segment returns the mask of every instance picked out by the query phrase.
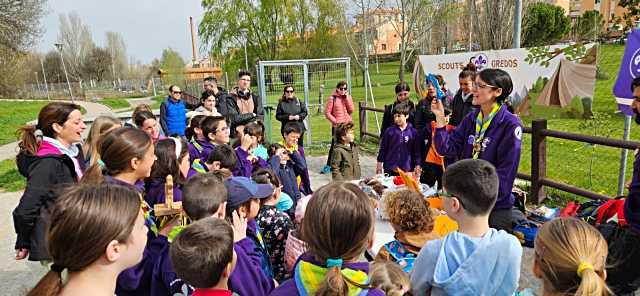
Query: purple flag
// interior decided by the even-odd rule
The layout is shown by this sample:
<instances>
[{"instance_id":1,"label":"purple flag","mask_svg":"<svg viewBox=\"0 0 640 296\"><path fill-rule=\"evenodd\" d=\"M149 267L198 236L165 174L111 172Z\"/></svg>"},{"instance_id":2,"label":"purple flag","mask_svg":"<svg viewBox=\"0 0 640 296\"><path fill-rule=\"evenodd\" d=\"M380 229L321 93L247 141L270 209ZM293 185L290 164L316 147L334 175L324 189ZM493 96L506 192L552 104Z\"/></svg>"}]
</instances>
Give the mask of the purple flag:
<instances>
[{"instance_id":1,"label":"purple flag","mask_svg":"<svg viewBox=\"0 0 640 296\"><path fill-rule=\"evenodd\" d=\"M628 36L623 58L614 88L613 87L613 92L616 97L616 101L618 104L618 109L627 115L634 115L633 111L630 107L630 103L632 102L633 98L631 87L632 80L637 77L640 77L640 29L634 29Z\"/></svg>"}]
</instances>

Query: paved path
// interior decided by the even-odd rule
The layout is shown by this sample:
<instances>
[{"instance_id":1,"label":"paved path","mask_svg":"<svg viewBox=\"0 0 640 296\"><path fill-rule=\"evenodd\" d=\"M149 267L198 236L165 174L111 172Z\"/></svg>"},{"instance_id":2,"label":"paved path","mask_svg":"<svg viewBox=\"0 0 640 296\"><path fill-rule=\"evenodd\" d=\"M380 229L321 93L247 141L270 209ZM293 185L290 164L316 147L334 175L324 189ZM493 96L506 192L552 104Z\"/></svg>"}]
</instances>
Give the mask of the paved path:
<instances>
[{"instance_id":1,"label":"paved path","mask_svg":"<svg viewBox=\"0 0 640 296\"><path fill-rule=\"evenodd\" d=\"M104 105L98 103L81 101L77 101L76 103L84 108L87 112L82 117L89 118L94 118L100 115L113 114L110 108ZM0 146L0 161L8 159L14 158L17 153L18 149L17 142L13 142L5 145ZM88 133L88 128L86 132Z\"/></svg>"}]
</instances>

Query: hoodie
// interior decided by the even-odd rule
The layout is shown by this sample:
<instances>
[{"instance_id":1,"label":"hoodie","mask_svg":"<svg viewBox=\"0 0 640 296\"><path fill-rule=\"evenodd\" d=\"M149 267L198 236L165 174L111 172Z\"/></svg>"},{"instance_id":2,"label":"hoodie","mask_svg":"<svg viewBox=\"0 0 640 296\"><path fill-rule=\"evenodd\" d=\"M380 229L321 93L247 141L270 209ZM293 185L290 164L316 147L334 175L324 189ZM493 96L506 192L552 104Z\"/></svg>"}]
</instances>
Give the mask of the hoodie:
<instances>
[{"instance_id":1,"label":"hoodie","mask_svg":"<svg viewBox=\"0 0 640 296\"><path fill-rule=\"evenodd\" d=\"M414 295L419 296L426 295L427 290L431 288L431 295L513 295L518 285L522 252L522 248L516 237L511 235L504 231L491 228L483 237L470 237L459 232L454 232L441 239L428 242L422 249L415 263L411 281Z\"/></svg>"}]
</instances>

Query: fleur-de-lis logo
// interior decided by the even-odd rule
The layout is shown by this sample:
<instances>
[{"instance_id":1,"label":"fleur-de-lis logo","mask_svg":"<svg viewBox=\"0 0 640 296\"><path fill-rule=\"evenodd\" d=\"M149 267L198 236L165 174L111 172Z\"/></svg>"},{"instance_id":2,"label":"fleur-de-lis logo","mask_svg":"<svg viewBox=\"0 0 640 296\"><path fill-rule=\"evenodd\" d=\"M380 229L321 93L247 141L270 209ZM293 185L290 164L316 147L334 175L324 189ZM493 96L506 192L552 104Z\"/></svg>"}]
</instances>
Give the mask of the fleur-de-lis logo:
<instances>
[{"instance_id":1,"label":"fleur-de-lis logo","mask_svg":"<svg viewBox=\"0 0 640 296\"><path fill-rule=\"evenodd\" d=\"M479 53L474 59L474 61L473 61L477 68L477 70L481 70L487 66L488 66L488 57L483 53Z\"/></svg>"},{"instance_id":2,"label":"fleur-de-lis logo","mask_svg":"<svg viewBox=\"0 0 640 296\"><path fill-rule=\"evenodd\" d=\"M629 66L629 70L632 77L635 78L640 77L640 48L636 50L636 51L632 56L631 61Z\"/></svg>"}]
</instances>

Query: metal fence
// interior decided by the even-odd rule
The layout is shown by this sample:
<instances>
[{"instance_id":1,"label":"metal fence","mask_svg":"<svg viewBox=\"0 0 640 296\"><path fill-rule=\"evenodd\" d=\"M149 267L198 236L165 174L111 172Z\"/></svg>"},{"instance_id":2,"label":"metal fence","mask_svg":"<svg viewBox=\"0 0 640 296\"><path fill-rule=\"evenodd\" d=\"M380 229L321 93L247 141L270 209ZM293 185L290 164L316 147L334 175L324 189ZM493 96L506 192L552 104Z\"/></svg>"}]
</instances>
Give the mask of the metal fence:
<instances>
[{"instance_id":1,"label":"metal fence","mask_svg":"<svg viewBox=\"0 0 640 296\"><path fill-rule=\"evenodd\" d=\"M22 86L18 92L18 97L23 98L34 98L65 99L70 98L69 89L69 84L74 98L83 99L92 99L104 97L117 97L133 95L146 95L153 96L165 89L162 80L158 77L154 77L148 80L144 79L121 80L109 81L99 81L91 80L78 82L62 83L47 83L27 84Z\"/></svg>"},{"instance_id":2,"label":"metal fence","mask_svg":"<svg viewBox=\"0 0 640 296\"><path fill-rule=\"evenodd\" d=\"M305 119L306 137L305 145L311 144L313 129L310 118L315 114L323 112L325 98L329 97L338 82L344 80L351 89L351 77L350 58L331 58L329 59L289 60L271 61L260 61L258 65L258 85L263 104L266 108L265 123L268 132L266 137L271 141L271 134L273 118L272 113L283 93L284 86L289 85L294 86L297 98L304 100L310 115Z\"/></svg>"}]
</instances>

